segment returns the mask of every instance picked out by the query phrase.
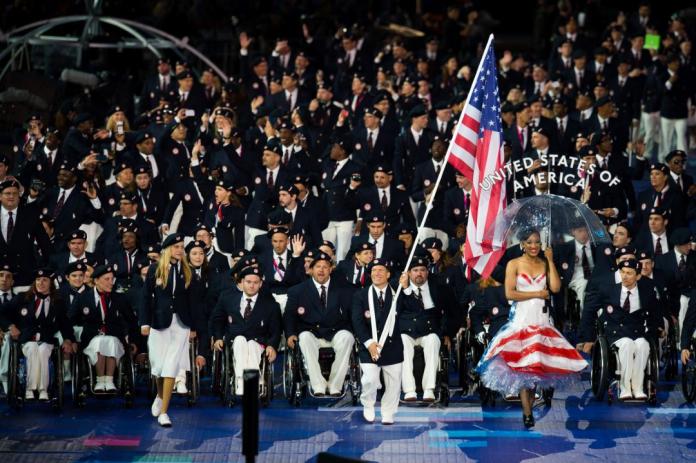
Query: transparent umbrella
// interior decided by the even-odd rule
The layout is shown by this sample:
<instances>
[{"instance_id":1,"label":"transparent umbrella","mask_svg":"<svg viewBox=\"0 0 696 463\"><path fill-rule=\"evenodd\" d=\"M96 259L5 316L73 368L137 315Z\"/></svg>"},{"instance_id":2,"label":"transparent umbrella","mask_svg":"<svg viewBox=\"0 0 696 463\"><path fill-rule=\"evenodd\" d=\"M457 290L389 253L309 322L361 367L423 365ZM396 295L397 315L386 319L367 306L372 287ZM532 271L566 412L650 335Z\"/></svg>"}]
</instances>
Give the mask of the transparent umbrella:
<instances>
[{"instance_id":1,"label":"transparent umbrella","mask_svg":"<svg viewBox=\"0 0 696 463\"><path fill-rule=\"evenodd\" d=\"M496 227L490 227L491 233L501 225L505 231L504 242L508 248L520 242L520 237L524 230L534 229L539 231L542 243L546 246L554 246L573 239L573 230L585 226L592 244L611 243L611 239L604 226L595 213L584 204L571 198L550 194L546 194L516 200L508 206L504 213L498 217ZM483 235L489 240L494 237Z\"/></svg>"}]
</instances>

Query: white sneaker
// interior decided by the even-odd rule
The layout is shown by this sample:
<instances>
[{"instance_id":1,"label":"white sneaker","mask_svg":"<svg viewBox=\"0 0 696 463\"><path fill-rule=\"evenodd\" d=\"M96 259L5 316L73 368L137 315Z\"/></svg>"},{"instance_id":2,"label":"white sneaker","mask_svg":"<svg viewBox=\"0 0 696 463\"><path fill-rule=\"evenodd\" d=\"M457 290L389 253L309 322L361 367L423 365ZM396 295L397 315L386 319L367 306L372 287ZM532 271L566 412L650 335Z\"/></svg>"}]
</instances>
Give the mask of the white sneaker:
<instances>
[{"instance_id":1,"label":"white sneaker","mask_svg":"<svg viewBox=\"0 0 696 463\"><path fill-rule=\"evenodd\" d=\"M34 391L28 390L26 390L25 395L25 400L34 400L35 396L34 395Z\"/></svg>"},{"instance_id":2,"label":"white sneaker","mask_svg":"<svg viewBox=\"0 0 696 463\"><path fill-rule=\"evenodd\" d=\"M179 394L188 394L188 390L185 383L183 382L177 382L176 385L176 393Z\"/></svg>"},{"instance_id":3,"label":"white sneaker","mask_svg":"<svg viewBox=\"0 0 696 463\"><path fill-rule=\"evenodd\" d=\"M644 400L648 398L647 394L642 390L633 390L633 397L637 400Z\"/></svg>"},{"instance_id":4,"label":"white sneaker","mask_svg":"<svg viewBox=\"0 0 696 463\"><path fill-rule=\"evenodd\" d=\"M104 377L97 377L96 382L94 386L94 391L97 392L104 392L105 388Z\"/></svg>"},{"instance_id":5,"label":"white sneaker","mask_svg":"<svg viewBox=\"0 0 696 463\"><path fill-rule=\"evenodd\" d=\"M159 417L161 412L162 406L162 399L158 397L156 397L153 402L152 406L151 407L151 412L153 417Z\"/></svg>"},{"instance_id":6,"label":"white sneaker","mask_svg":"<svg viewBox=\"0 0 696 463\"><path fill-rule=\"evenodd\" d=\"M620 392L619 396L619 400L629 400L633 398L632 394L630 390L621 389Z\"/></svg>"},{"instance_id":7,"label":"white sneaker","mask_svg":"<svg viewBox=\"0 0 696 463\"><path fill-rule=\"evenodd\" d=\"M108 392L115 392L118 390L117 389L113 381L113 377L105 377L104 386L105 391Z\"/></svg>"},{"instance_id":8,"label":"white sneaker","mask_svg":"<svg viewBox=\"0 0 696 463\"><path fill-rule=\"evenodd\" d=\"M382 424L385 425L390 425L394 424L394 420L393 416L385 415L383 415L381 421Z\"/></svg>"},{"instance_id":9,"label":"white sneaker","mask_svg":"<svg viewBox=\"0 0 696 463\"><path fill-rule=\"evenodd\" d=\"M158 420L159 425L163 427L171 427L172 423L168 415L167 413L159 415Z\"/></svg>"},{"instance_id":10,"label":"white sneaker","mask_svg":"<svg viewBox=\"0 0 696 463\"><path fill-rule=\"evenodd\" d=\"M365 407L364 406L363 415L364 419L369 423L374 423L375 419L375 412L374 408L370 407L371 408Z\"/></svg>"},{"instance_id":11,"label":"white sneaker","mask_svg":"<svg viewBox=\"0 0 696 463\"><path fill-rule=\"evenodd\" d=\"M39 400L42 401L48 401L49 399L49 397L46 390L43 390L39 391Z\"/></svg>"},{"instance_id":12,"label":"white sneaker","mask_svg":"<svg viewBox=\"0 0 696 463\"><path fill-rule=\"evenodd\" d=\"M432 389L425 389L423 395L423 401L428 402L433 402L435 401L435 397L434 390Z\"/></svg>"},{"instance_id":13,"label":"white sneaker","mask_svg":"<svg viewBox=\"0 0 696 463\"><path fill-rule=\"evenodd\" d=\"M409 402L415 402L417 399L417 395L415 391L411 392L408 392L404 394L404 401Z\"/></svg>"}]
</instances>

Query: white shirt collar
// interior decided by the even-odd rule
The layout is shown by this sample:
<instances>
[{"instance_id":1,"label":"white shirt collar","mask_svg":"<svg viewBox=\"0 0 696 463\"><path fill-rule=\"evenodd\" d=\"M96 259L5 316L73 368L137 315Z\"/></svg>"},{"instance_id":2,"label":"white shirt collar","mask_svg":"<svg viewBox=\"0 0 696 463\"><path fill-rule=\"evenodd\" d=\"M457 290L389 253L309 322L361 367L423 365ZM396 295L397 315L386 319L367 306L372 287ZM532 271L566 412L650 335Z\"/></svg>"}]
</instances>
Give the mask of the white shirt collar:
<instances>
[{"instance_id":1,"label":"white shirt collar","mask_svg":"<svg viewBox=\"0 0 696 463\"><path fill-rule=\"evenodd\" d=\"M664 232L660 234L656 234L651 232L652 238L653 236L653 241L655 241L658 239L656 238L661 238L663 243L667 244L666 243L666 238L667 240L666 233L667 232Z\"/></svg>"},{"instance_id":2,"label":"white shirt collar","mask_svg":"<svg viewBox=\"0 0 696 463\"><path fill-rule=\"evenodd\" d=\"M330 282L330 278L326 283L322 284L318 283L313 277L312 279L314 285L318 292L322 291L321 290L321 286L325 286L324 287L327 292L329 287Z\"/></svg>"}]
</instances>

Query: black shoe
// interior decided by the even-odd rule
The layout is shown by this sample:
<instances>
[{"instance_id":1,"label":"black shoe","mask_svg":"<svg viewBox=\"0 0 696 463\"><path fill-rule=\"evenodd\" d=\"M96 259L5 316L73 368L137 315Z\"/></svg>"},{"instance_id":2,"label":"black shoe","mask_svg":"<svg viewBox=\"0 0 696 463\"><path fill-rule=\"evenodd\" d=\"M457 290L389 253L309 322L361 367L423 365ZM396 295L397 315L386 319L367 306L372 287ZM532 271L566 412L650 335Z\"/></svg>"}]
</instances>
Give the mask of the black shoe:
<instances>
[{"instance_id":1,"label":"black shoe","mask_svg":"<svg viewBox=\"0 0 696 463\"><path fill-rule=\"evenodd\" d=\"M533 414L529 414L531 415L523 415L523 423L526 428L529 428L534 427L535 423L534 419Z\"/></svg>"}]
</instances>

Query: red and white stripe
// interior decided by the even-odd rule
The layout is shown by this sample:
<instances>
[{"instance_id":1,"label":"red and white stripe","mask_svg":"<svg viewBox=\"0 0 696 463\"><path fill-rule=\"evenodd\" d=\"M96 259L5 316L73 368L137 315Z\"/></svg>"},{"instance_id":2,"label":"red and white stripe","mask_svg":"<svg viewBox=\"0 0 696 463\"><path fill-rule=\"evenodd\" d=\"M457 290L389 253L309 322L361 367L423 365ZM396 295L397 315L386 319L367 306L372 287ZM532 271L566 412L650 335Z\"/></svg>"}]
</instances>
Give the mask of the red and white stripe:
<instances>
[{"instance_id":1,"label":"red and white stripe","mask_svg":"<svg viewBox=\"0 0 696 463\"><path fill-rule=\"evenodd\" d=\"M512 370L523 372L543 374L544 373L556 373L560 374L580 372L587 366L587 362L580 355L562 336L555 328L548 326L530 326L513 333L497 341L487 352L485 360L489 360L498 355Z\"/></svg>"},{"instance_id":2,"label":"red and white stripe","mask_svg":"<svg viewBox=\"0 0 696 463\"><path fill-rule=\"evenodd\" d=\"M465 175L473 184L467 228L467 237L465 245L464 256L467 263L467 277L471 279L471 268L484 277L488 277L504 253L504 228L503 221L497 221L498 216L503 213L507 203L506 196L506 180L493 182L492 187L487 190L483 189L481 184L485 178L501 170L504 165L504 155L502 147L502 133L484 128L483 137L479 137L481 111L470 103L468 98L447 155L448 162ZM476 87L484 60L482 60L476 73L472 87ZM492 35L484 51L484 57L492 43Z\"/></svg>"}]
</instances>

